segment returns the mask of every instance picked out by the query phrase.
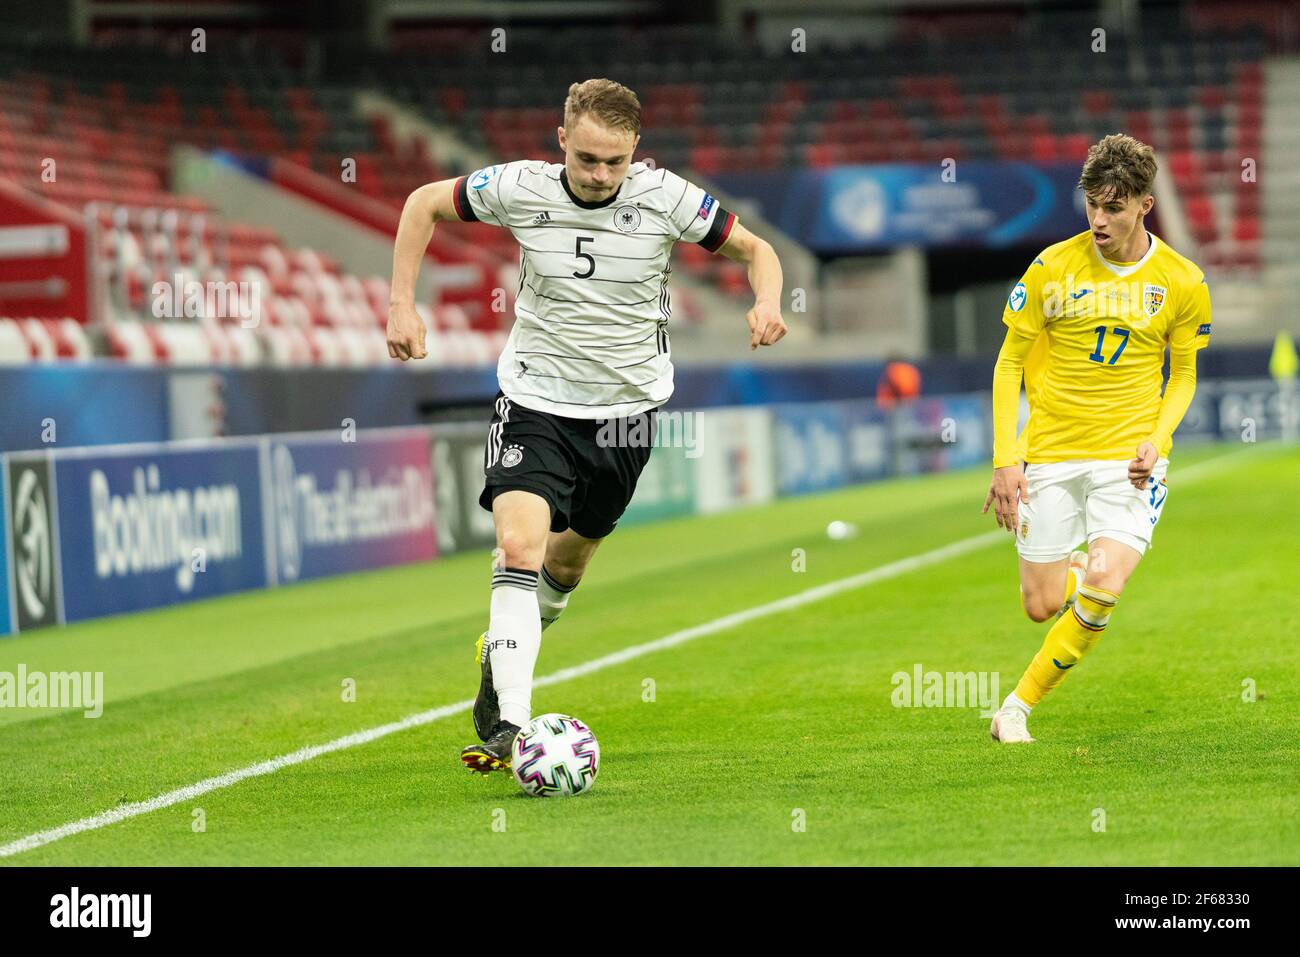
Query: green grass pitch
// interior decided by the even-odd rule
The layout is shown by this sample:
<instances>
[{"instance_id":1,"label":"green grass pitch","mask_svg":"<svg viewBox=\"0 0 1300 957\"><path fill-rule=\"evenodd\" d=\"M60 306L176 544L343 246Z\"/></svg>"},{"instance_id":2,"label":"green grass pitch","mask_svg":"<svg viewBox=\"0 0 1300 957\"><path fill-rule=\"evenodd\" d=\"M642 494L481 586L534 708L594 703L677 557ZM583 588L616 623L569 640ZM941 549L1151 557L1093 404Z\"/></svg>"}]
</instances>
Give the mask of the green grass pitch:
<instances>
[{"instance_id":1,"label":"green grass pitch","mask_svg":"<svg viewBox=\"0 0 1300 957\"><path fill-rule=\"evenodd\" d=\"M603 750L596 787L576 800L527 799L508 775L471 776L456 756L474 738L468 711L234 784L193 799L0 859L0 865L475 864L1300 864L1300 654L1300 591L1300 448L1184 448L1175 452L1167 506L1154 542L1097 649L1033 715L1034 747L996 746L976 708L894 708L891 675L904 670L998 672L1005 695L1039 645L1046 626L1030 623L1018 606L1015 553L1009 537L944 561L535 690L533 710L575 713L593 726ZM482 552L0 640L0 669L104 671L104 715L0 709L0 845L309 746L472 697L478 681L472 643L485 624L490 557ZM619 530L604 546L562 620L545 635L538 676L992 530L992 517L980 515L988 475L985 468L783 501L760 509ZM834 518L856 523L857 537L832 542L824 531ZM344 679L355 680L356 701L343 701ZM1248 678L1258 700L1242 700Z\"/></svg>"}]
</instances>

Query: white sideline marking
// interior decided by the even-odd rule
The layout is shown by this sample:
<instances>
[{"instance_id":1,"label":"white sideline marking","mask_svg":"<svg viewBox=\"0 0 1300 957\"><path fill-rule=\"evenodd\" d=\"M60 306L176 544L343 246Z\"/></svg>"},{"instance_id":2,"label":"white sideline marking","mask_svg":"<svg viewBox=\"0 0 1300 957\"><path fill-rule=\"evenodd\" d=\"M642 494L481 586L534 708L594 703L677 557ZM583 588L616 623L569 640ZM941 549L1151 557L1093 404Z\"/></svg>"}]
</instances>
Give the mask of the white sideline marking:
<instances>
[{"instance_id":1,"label":"white sideline marking","mask_svg":"<svg viewBox=\"0 0 1300 957\"><path fill-rule=\"evenodd\" d=\"M537 678L533 687L544 687L586 675L767 616L801 607L839 594L899 576L1010 539L1007 531L999 530L973 536L930 551L882 565L874 569L808 589L790 596L728 615ZM311 746L161 794L145 801L131 803L45 831L37 832L0 847L0 858L12 856L84 832L95 830L155 811L337 751L343 750L470 710L474 701L467 700L414 714L400 720L350 734L321 745ZM1248 450L1239 450L1198 463L1175 475L1181 484L1214 473L1225 460L1233 459Z\"/></svg>"},{"instance_id":2,"label":"white sideline marking","mask_svg":"<svg viewBox=\"0 0 1300 957\"><path fill-rule=\"evenodd\" d=\"M305 762L319 756L372 741L392 733L431 722L473 708L471 699L416 714L401 720L344 736L322 745L312 746L253 765L210 778L157 796L146 801L124 804L110 810L49 830L33 834L0 847L0 857L12 856L83 832L97 829L199 797L204 794L233 785L247 779L272 773L282 768Z\"/></svg>"},{"instance_id":3,"label":"white sideline marking","mask_svg":"<svg viewBox=\"0 0 1300 957\"><path fill-rule=\"evenodd\" d=\"M45 831L34 833L0 847L0 857L9 857L84 832L94 830L184 802L257 776L262 776L337 751L372 742L386 736L471 710L474 701L466 700L408 716L403 719L342 737L321 745L311 746L253 765L218 775L140 802L134 802ZM543 687L579 677L760 618L827 598L840 593L894 577L992 544L1007 537L1006 531L984 533L916 556L905 558L853 576L817 586L791 596L722 617L537 678L533 687Z\"/></svg>"}]
</instances>

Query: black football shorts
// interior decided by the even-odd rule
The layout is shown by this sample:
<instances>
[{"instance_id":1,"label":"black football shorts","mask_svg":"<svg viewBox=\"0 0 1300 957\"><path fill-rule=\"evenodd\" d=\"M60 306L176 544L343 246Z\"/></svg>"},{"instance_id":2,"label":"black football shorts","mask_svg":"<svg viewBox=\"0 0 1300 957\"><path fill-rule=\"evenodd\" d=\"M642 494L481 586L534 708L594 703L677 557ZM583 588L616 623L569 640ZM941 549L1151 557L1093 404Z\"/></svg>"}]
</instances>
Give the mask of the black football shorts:
<instances>
[{"instance_id":1,"label":"black football shorts","mask_svg":"<svg viewBox=\"0 0 1300 957\"><path fill-rule=\"evenodd\" d=\"M532 491L546 499L551 506L551 531L570 529L587 538L602 539L613 530L633 496L638 479L652 451L657 420L657 409L618 419L576 419L525 408L498 391L485 450L485 486L479 498L480 505L491 512L494 497L508 490Z\"/></svg>"}]
</instances>

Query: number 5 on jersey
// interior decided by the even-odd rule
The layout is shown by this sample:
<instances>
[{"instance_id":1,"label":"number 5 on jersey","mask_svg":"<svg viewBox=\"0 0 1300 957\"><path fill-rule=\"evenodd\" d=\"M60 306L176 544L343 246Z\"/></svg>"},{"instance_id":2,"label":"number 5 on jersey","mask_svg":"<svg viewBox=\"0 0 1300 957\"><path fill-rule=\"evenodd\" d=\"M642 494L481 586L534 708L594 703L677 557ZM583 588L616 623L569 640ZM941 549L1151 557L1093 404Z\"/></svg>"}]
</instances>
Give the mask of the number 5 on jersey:
<instances>
[{"instance_id":1,"label":"number 5 on jersey","mask_svg":"<svg viewBox=\"0 0 1300 957\"><path fill-rule=\"evenodd\" d=\"M575 257L581 260L586 260L588 265L587 270L583 272L575 270L572 275L576 278L589 278L594 274L596 265L594 258L591 254L582 251L582 244L585 242L594 242L594 237L578 236L575 239Z\"/></svg>"}]
</instances>

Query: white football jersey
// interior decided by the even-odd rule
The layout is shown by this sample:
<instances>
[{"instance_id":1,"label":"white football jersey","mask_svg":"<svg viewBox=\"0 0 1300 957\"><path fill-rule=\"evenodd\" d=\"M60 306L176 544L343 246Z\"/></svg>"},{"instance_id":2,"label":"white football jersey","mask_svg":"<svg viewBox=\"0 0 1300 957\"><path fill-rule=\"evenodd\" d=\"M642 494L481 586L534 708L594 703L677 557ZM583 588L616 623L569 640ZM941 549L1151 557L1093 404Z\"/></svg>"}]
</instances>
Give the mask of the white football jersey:
<instances>
[{"instance_id":1,"label":"white football jersey","mask_svg":"<svg viewBox=\"0 0 1300 957\"><path fill-rule=\"evenodd\" d=\"M666 170L633 163L615 196L595 202L581 200L570 191L564 164L522 160L482 169L457 180L454 193L457 214L463 221L479 221L509 228L520 245L520 273L515 322L497 365L501 391L520 406L572 418L597 419L628 416L662 405L673 392L673 376L668 335L670 252L674 242L695 242L715 252L730 236L737 219L701 188Z\"/></svg>"}]
</instances>

